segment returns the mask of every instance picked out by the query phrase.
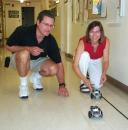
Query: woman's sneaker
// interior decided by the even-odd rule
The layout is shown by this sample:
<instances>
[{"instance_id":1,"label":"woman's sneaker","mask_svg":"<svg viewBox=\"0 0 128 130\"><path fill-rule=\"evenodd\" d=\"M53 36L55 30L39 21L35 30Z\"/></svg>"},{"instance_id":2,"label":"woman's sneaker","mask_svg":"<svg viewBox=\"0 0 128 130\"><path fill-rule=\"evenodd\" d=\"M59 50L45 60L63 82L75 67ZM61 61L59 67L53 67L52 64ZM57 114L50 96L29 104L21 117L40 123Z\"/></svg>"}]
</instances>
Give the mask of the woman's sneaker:
<instances>
[{"instance_id":1,"label":"woman's sneaker","mask_svg":"<svg viewBox=\"0 0 128 130\"><path fill-rule=\"evenodd\" d=\"M88 87L84 84L81 84L80 87L80 92L85 93L89 93L90 91Z\"/></svg>"},{"instance_id":2,"label":"woman's sneaker","mask_svg":"<svg viewBox=\"0 0 128 130\"><path fill-rule=\"evenodd\" d=\"M19 88L19 96L20 98L24 98L24 99L28 98L28 86L26 85L20 85Z\"/></svg>"}]
</instances>

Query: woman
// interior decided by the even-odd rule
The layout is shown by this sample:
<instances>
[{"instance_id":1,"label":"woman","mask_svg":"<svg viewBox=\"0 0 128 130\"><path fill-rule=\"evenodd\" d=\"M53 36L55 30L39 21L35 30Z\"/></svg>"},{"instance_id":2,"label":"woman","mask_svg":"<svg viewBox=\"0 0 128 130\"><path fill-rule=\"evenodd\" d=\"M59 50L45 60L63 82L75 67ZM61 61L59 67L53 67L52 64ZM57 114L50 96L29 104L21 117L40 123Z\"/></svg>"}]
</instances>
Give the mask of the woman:
<instances>
[{"instance_id":1,"label":"woman","mask_svg":"<svg viewBox=\"0 0 128 130\"><path fill-rule=\"evenodd\" d=\"M106 80L106 74L109 64L109 47L110 45L109 40L104 34L104 32L102 24L98 21L92 21L87 28L86 35L80 38L77 49L75 54L73 66L74 70L78 76L81 80L80 91L83 92L87 92L92 91L92 88L98 89L103 85ZM89 75L89 78L87 78L88 76L86 75Z\"/></svg>"}]
</instances>

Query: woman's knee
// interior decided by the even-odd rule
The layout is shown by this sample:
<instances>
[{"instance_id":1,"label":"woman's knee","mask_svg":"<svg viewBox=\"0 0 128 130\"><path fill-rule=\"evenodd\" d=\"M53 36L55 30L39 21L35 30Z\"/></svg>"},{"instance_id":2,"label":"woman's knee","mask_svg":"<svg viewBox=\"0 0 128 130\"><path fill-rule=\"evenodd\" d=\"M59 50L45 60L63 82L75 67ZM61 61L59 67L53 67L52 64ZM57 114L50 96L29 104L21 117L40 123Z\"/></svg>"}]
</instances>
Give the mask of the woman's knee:
<instances>
[{"instance_id":1,"label":"woman's knee","mask_svg":"<svg viewBox=\"0 0 128 130\"><path fill-rule=\"evenodd\" d=\"M79 64L79 65L88 64L90 60L90 57L88 52L83 52L80 57Z\"/></svg>"},{"instance_id":2,"label":"woman's knee","mask_svg":"<svg viewBox=\"0 0 128 130\"><path fill-rule=\"evenodd\" d=\"M80 61L81 59L84 60L82 59L87 60L85 59L90 59L90 57L88 52L84 51L81 55L80 57Z\"/></svg>"},{"instance_id":3,"label":"woman's knee","mask_svg":"<svg viewBox=\"0 0 128 130\"><path fill-rule=\"evenodd\" d=\"M81 72L85 75L87 74L87 72L90 60L90 57L88 52L83 52L81 55L79 62L79 67Z\"/></svg>"}]
</instances>

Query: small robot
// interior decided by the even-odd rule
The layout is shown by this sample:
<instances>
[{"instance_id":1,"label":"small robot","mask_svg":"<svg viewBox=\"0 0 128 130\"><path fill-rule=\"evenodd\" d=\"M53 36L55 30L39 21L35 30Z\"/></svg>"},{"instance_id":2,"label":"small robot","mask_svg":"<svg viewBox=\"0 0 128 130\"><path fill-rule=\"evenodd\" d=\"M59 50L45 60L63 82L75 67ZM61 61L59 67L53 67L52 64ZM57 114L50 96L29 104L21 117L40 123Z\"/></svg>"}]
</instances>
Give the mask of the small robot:
<instances>
[{"instance_id":1,"label":"small robot","mask_svg":"<svg viewBox=\"0 0 128 130\"><path fill-rule=\"evenodd\" d=\"M103 113L101 109L97 106L92 106L91 105L90 110L88 113L88 117L91 118L102 118L103 117Z\"/></svg>"},{"instance_id":2,"label":"small robot","mask_svg":"<svg viewBox=\"0 0 128 130\"><path fill-rule=\"evenodd\" d=\"M94 88L90 94L91 99L101 99L102 97L102 93L99 91L101 90L95 89Z\"/></svg>"}]
</instances>

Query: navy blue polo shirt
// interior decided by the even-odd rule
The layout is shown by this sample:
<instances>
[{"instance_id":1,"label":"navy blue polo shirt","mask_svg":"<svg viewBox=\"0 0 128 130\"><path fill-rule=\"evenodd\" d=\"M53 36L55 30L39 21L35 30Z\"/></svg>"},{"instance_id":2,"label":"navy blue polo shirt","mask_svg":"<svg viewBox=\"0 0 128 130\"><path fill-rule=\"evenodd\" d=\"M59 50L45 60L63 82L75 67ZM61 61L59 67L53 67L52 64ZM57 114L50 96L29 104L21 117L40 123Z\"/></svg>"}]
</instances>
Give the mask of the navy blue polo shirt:
<instances>
[{"instance_id":1,"label":"navy blue polo shirt","mask_svg":"<svg viewBox=\"0 0 128 130\"><path fill-rule=\"evenodd\" d=\"M14 45L19 46L36 46L41 48L45 51L40 54L41 55L35 56L31 55L31 60L34 60L40 57L45 57L47 56L51 58L55 63L59 63L61 62L61 58L58 46L56 41L54 37L50 34L48 35L50 36L45 36L43 40L38 44L38 42L36 36L36 25L32 25L32 26L25 27L21 26L17 27L16 29L11 35L8 39L7 41L7 45L10 46L16 46Z\"/></svg>"}]
</instances>

